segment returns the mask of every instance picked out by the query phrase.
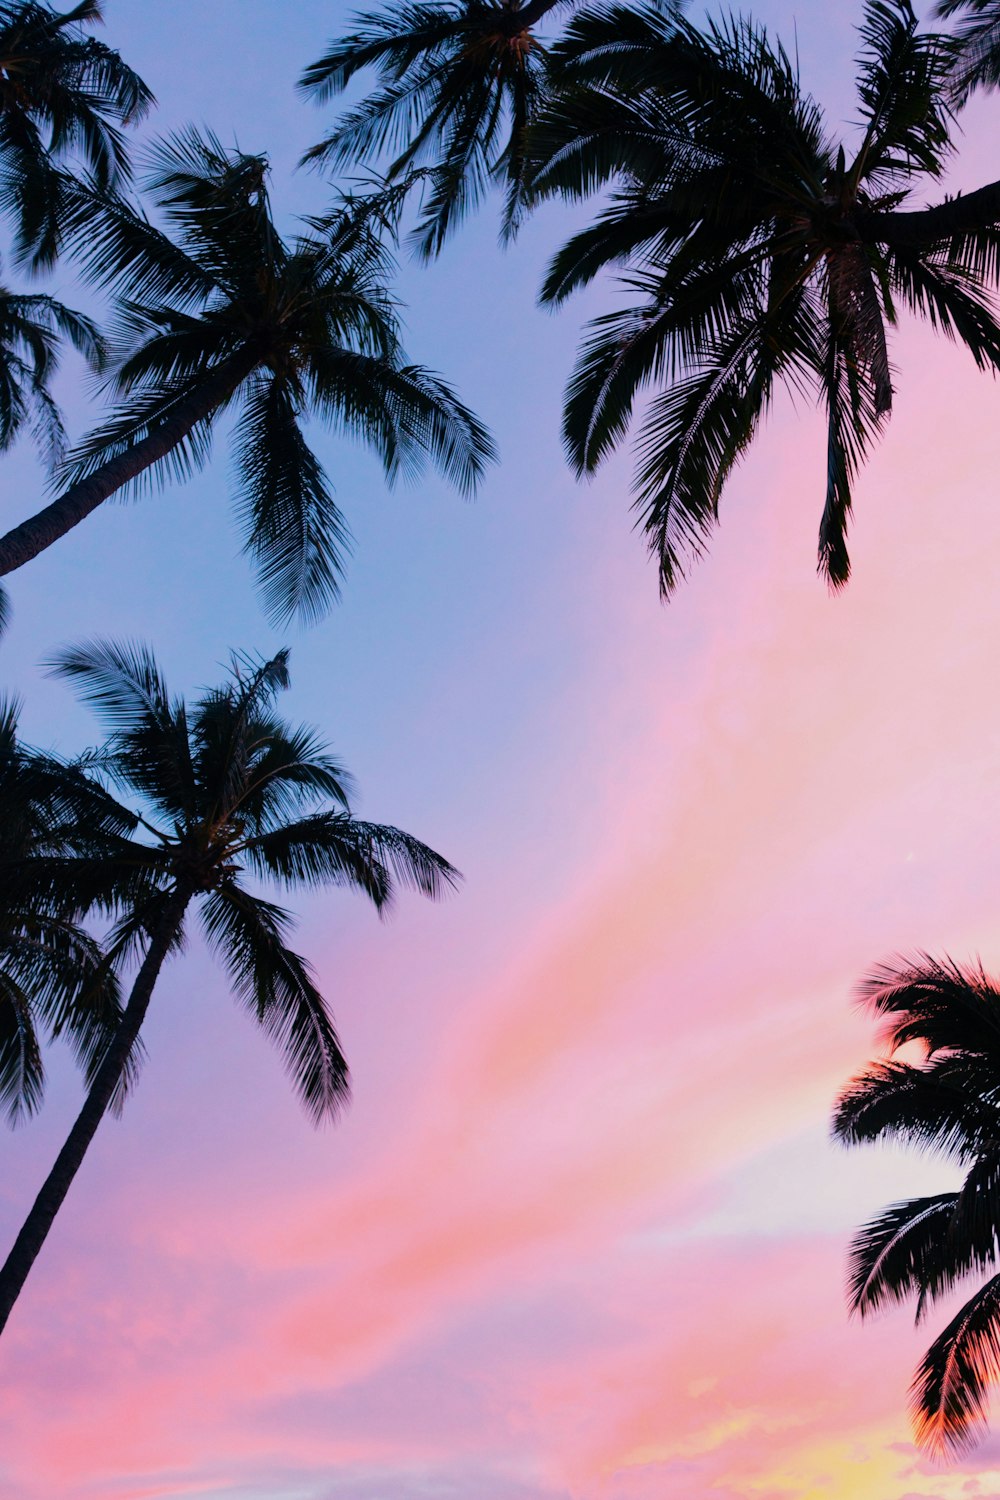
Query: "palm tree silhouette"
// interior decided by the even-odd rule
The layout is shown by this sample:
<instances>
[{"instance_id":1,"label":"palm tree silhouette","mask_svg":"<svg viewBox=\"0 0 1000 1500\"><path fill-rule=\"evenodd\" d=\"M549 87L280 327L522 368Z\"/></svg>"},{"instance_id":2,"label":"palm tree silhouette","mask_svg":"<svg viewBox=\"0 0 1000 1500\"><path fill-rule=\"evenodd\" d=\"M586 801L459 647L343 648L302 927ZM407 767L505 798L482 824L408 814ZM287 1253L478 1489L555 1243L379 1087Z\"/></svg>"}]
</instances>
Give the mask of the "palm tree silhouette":
<instances>
[{"instance_id":1,"label":"palm tree silhouette","mask_svg":"<svg viewBox=\"0 0 1000 1500\"><path fill-rule=\"evenodd\" d=\"M887 337L903 307L967 346L980 368L1000 367L1000 332L987 289L996 271L996 233L991 227L937 235L927 244L887 242L920 215L900 212L908 196L940 177L952 149L949 98L952 45L944 36L920 33L908 0L869 0L861 29L858 94L862 136L850 153L828 138L819 107L802 91L793 61L759 26L736 19L699 31L675 14L606 6L575 17L555 53L560 86L532 131L533 193L573 199L611 190L600 216L556 254L543 289L543 300L556 305L606 267L617 267L632 304L593 321L567 391L564 443L578 474L590 474L626 436L639 395L651 392L636 439L635 502L667 594L715 526L723 485L754 439L779 385L817 400L827 412L826 493L819 538L819 570L837 587L850 575L846 536L856 474L891 412L894 384Z\"/></svg>"},{"instance_id":2,"label":"palm tree silhouette","mask_svg":"<svg viewBox=\"0 0 1000 1500\"><path fill-rule=\"evenodd\" d=\"M873 1014L883 1019L887 1058L872 1064L846 1087L837 1103L833 1121L834 1137L847 1144L898 1142L944 1156L966 1173L960 1190L895 1203L858 1231L851 1248L848 1293L850 1308L862 1318L913 1297L918 1323L934 1303L968 1277L986 1278L928 1349L913 1379L911 1398L917 1443L933 1451L962 1451L985 1432L987 1388L1000 1377L1000 988L981 969L920 956L915 962L884 966L863 983L859 998Z\"/></svg>"},{"instance_id":3,"label":"palm tree silhouette","mask_svg":"<svg viewBox=\"0 0 1000 1500\"><path fill-rule=\"evenodd\" d=\"M309 729L291 727L274 713L274 695L288 684L287 651L261 663L235 657L229 679L190 706L170 696L153 657L144 648L92 643L60 654L55 670L80 684L84 697L109 723L109 739L89 765L142 804L136 821L144 839L110 833L92 858L92 889L114 891L127 878L130 898L106 945L109 966L142 956L120 1023L94 1069L86 1100L0 1272L0 1326L2 1330L89 1145L136 1059L136 1046L157 978L167 957L182 947L188 908L197 905L207 940L225 966L233 991L281 1051L299 1097L315 1123L335 1115L348 1097L347 1067L331 1017L306 961L287 945L290 915L248 886L246 876L287 886L347 886L365 894L381 913L388 908L399 884L436 898L459 879L453 867L425 844L396 828L355 819L348 810L349 777Z\"/></svg>"},{"instance_id":4,"label":"palm tree silhouette","mask_svg":"<svg viewBox=\"0 0 1000 1500\"><path fill-rule=\"evenodd\" d=\"M123 292L111 386L121 404L110 420L70 454L61 471L62 494L0 539L0 575L26 564L125 486L171 474L183 476L206 460L214 419L235 401L239 408L233 437L245 547L258 568L265 603L273 618L319 614L337 594L347 532L322 466L305 439L301 420L308 414L367 443L378 455L390 480L430 459L466 494L474 488L495 452L487 432L438 376L404 360L394 302L384 285L392 260L384 242L384 221L365 204L307 224L309 232L286 244L276 229L268 200L265 159L226 151L214 137L189 130L158 146L148 182L176 238L171 240L117 194L77 191L63 228L90 276Z\"/></svg>"},{"instance_id":5,"label":"palm tree silhouette","mask_svg":"<svg viewBox=\"0 0 1000 1500\"><path fill-rule=\"evenodd\" d=\"M443 4L412 3L357 15L355 31L336 41L302 74L300 89L321 104L340 92L365 68L377 68L381 85L340 120L331 132L308 152L303 160L342 168L394 154L387 172L388 181L419 184L426 194L413 242L427 259L439 253L450 234L496 182L504 185L503 235L514 233L523 208L526 133L548 89L546 52L533 30L548 12L567 5L567 0L459 0Z\"/></svg>"}]
</instances>

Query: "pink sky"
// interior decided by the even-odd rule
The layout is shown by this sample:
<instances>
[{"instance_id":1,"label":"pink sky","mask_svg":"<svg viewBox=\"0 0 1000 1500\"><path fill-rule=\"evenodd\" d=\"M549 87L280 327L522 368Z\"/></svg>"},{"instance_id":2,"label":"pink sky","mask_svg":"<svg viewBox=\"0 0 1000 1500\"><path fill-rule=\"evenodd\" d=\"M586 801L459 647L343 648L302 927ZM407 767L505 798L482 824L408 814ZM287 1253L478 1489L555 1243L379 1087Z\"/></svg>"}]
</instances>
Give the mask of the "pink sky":
<instances>
[{"instance_id":1,"label":"pink sky","mask_svg":"<svg viewBox=\"0 0 1000 1500\"><path fill-rule=\"evenodd\" d=\"M467 872L463 893L435 910L408 899L387 926L344 899L306 902L301 940L331 996L352 1062L356 1100L342 1124L315 1135L295 1107L275 1058L250 1030L200 949L171 969L150 1022L150 1067L122 1123L105 1127L4 1337L0 1500L341 1500L748 1500L954 1500L1000 1496L1000 1438L949 1468L920 1461L909 1441L905 1391L917 1356L947 1312L915 1335L904 1312L863 1328L847 1322L841 1290L850 1229L887 1200L950 1183L948 1170L893 1154L845 1154L825 1142L835 1090L871 1054L872 1028L850 1007L853 984L874 961L921 948L1000 966L1000 875L997 868L1000 392L947 344L909 329L896 345L900 392L889 435L858 487L853 583L834 599L813 575L824 451L815 415L781 409L725 498L723 525L710 555L666 610L627 517L623 464L578 491L560 467L554 413L577 321L524 313L531 347L506 342L503 299L470 340L465 383L498 428L512 465L473 509L432 496L433 547L420 497L374 501L358 520L359 570L340 615L294 645L295 710L322 724L365 786L364 812L395 819L435 842ZM52 1102L36 1125L8 1139L0 1217L13 1226L76 1104L69 1072L56 1065ZM175 686L205 681L238 627L225 618L169 640ZM139 569L123 582L116 627L168 641L169 625ZM493 232L490 226L405 293L434 307ZM553 238L552 222L533 230L503 298L527 295ZM131 0L113 39L151 74L157 42ZM310 4L288 40L288 70L337 24ZM31 595L15 597L25 660L55 644ZM133 548L172 545L152 504L107 520L133 529ZM489 398L488 339L500 348L517 394L506 417ZM172 499L171 529L200 521L209 477ZM47 733L82 738L86 724L47 688ZM102 601L84 597L59 638L100 628ZM98 541L43 575L58 592L63 567L100 564ZM842 84L851 42L837 25L828 76ZM824 38L814 16L802 20L803 57L818 57ZM234 591L233 619L255 621ZM279 44L261 20L260 49Z\"/></svg>"}]
</instances>

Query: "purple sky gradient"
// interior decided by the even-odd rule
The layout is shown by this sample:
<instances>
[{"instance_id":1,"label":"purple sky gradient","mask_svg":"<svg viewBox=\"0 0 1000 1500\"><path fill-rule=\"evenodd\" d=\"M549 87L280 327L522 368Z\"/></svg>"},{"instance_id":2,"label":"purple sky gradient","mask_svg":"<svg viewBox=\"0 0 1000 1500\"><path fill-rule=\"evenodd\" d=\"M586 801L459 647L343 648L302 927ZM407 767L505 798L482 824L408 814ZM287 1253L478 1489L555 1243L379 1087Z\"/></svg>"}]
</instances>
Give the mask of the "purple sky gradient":
<instances>
[{"instance_id":1,"label":"purple sky gradient","mask_svg":"<svg viewBox=\"0 0 1000 1500\"><path fill-rule=\"evenodd\" d=\"M406 898L388 924L343 895L303 898L301 939L333 1004L353 1069L354 1104L337 1128L314 1133L296 1106L277 1059L238 1011L199 942L165 974L149 1019L147 1073L122 1122L104 1126L10 1324L1 1354L0 1500L702 1500L987 1500L1000 1494L1000 1445L994 1440L957 1467L928 1466L910 1447L904 1400L912 1366L944 1312L915 1335L904 1313L863 1329L847 1321L842 1298L845 1241L854 1225L889 1199L951 1183L944 1168L887 1153L846 1155L825 1140L832 1096L872 1049L871 1027L850 1008L853 983L877 959L922 947L1000 966L997 854L1000 426L997 388L949 345L911 327L896 342L899 394L890 432L858 487L851 587L834 599L813 573L825 454L818 416L782 405L730 488L712 551L666 609L628 513L626 457L578 487L559 451L559 402L582 320L611 301L600 287L554 317L534 306L545 259L580 216L547 208L503 256L487 209L428 271L404 262L399 279L412 357L443 371L495 430L504 460L471 505L432 477L389 494L369 456L317 433L357 543L341 606L318 628L274 634L264 624L230 519L225 442L203 476L128 507L111 505L13 580L14 625L0 647L33 739L72 751L94 736L93 721L37 664L55 646L91 635L137 636L154 643L176 691L212 682L229 648L293 647L288 713L318 723L360 782L363 813L402 825L442 849L467 875L462 893L437 907ZM108 36L159 94L158 131L194 120L271 157L275 202L288 214L324 205L322 181L290 169L329 118L296 100L291 83L350 9L316 0L108 0ZM761 3L753 11L798 43L804 79L838 120L849 119L854 6ZM78 1104L79 1083L56 1054L49 1100L37 1121L4 1139L0 1231L12 1234ZM968 111L961 181L990 179L997 102ZM28 510L41 482L28 453L6 460L9 518ZM66 397L79 424L86 410L71 372Z\"/></svg>"}]
</instances>

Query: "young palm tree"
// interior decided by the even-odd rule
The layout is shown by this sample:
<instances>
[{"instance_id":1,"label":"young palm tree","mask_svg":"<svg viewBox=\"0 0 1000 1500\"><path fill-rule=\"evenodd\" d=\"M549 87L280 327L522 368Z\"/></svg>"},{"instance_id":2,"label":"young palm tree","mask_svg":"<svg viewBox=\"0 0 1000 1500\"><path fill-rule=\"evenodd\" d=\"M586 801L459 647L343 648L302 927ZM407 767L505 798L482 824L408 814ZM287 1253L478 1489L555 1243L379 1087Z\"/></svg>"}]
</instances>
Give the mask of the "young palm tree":
<instances>
[{"instance_id":1,"label":"young palm tree","mask_svg":"<svg viewBox=\"0 0 1000 1500\"><path fill-rule=\"evenodd\" d=\"M18 738L17 704L3 699L0 703L0 1100L12 1125L37 1110L46 1080L38 1031L67 1035L89 1079L121 1020L118 984L97 941L79 925L80 916L97 906L108 907L113 892L106 879L94 886L92 864L95 846L129 833L135 823L85 774L25 746ZM125 896L128 881L121 882L117 894Z\"/></svg>"},{"instance_id":2,"label":"young palm tree","mask_svg":"<svg viewBox=\"0 0 1000 1500\"><path fill-rule=\"evenodd\" d=\"M577 472L588 475L626 437L640 393L650 393L637 438L636 505L667 594L715 526L722 487L755 436L779 385L819 400L827 412L826 493L819 540L819 568L836 587L849 575L846 534L855 476L890 414L894 387L887 335L904 307L966 345L981 368L1000 367L1000 333L988 291L996 276L1000 238L992 224L964 227L935 209L907 214L901 207L941 175L951 152L949 97L952 42L919 30L908 0L867 0L862 28L858 99L862 133L850 150L829 140L818 106L802 91L794 64L761 27L734 20L699 31L675 14L651 6L604 5L576 16L553 57L561 84L532 131L533 194L578 198L610 190L599 218L558 252L544 285L543 300L556 305L606 267L619 267L632 304L592 322L567 393L563 440Z\"/></svg>"},{"instance_id":3,"label":"young palm tree","mask_svg":"<svg viewBox=\"0 0 1000 1500\"><path fill-rule=\"evenodd\" d=\"M61 472L62 494L0 539L0 575L21 567L123 488L171 473L183 475L206 460L216 416L238 402L233 444L245 546L259 569L266 605L276 618L320 612L337 593L347 532L321 464L305 439L301 419L309 414L368 443L380 457L390 480L430 459L465 493L472 490L495 454L488 433L439 377L404 360L394 302L384 285L392 263L381 237L383 221L349 204L326 221L308 220L307 232L288 244L277 232L267 196L265 159L227 152L214 137L188 132L163 143L155 153L148 183L176 237L169 239L119 196L78 191L65 224L66 239L80 252L87 274L123 293L111 387L121 404L111 420L70 455Z\"/></svg>"},{"instance_id":4,"label":"young palm tree","mask_svg":"<svg viewBox=\"0 0 1000 1500\"><path fill-rule=\"evenodd\" d=\"M327 52L306 69L298 85L305 94L322 103L341 92L360 71L374 66L381 82L374 92L348 113L303 159L339 168L375 162L392 152L388 181L418 184L426 194L413 242L425 259L437 255L451 232L497 182L505 191L504 236L514 233L523 205L526 134L547 88L546 52L534 30L547 14L571 0L450 0L446 3L410 3L356 16L354 31L329 45Z\"/></svg>"},{"instance_id":5,"label":"young palm tree","mask_svg":"<svg viewBox=\"0 0 1000 1500\"><path fill-rule=\"evenodd\" d=\"M861 986L862 1002L885 1022L886 1060L872 1064L846 1088L836 1105L833 1134L844 1143L898 1142L946 1156L966 1173L959 1191L903 1201L890 1206L858 1232L851 1249L848 1293L851 1310L864 1317L913 1297L918 1323L931 1305L968 1277L986 1278L929 1348L915 1374L911 1395L917 1442L932 1451L959 1451L975 1442L985 1431L988 1387L1000 1378L1000 988L980 969L922 957L917 962L880 969ZM897 1054L920 1048L920 1060Z\"/></svg>"},{"instance_id":6,"label":"young palm tree","mask_svg":"<svg viewBox=\"0 0 1000 1500\"><path fill-rule=\"evenodd\" d=\"M153 102L153 96L137 74L125 65L119 54L82 30L102 20L101 0L83 0L63 15L34 0L0 4L0 206L17 221L17 251L36 267L52 263L60 247L66 161L78 160L102 189L112 187L130 174L127 151L120 127L140 121Z\"/></svg>"},{"instance_id":7,"label":"young palm tree","mask_svg":"<svg viewBox=\"0 0 1000 1500\"><path fill-rule=\"evenodd\" d=\"M111 834L93 857L95 881L131 876L131 899L106 945L110 964L142 956L122 1018L93 1075L86 1101L0 1272L0 1330L5 1323L100 1122L135 1061L138 1039L157 978L168 955L183 947L188 908L198 907L206 937L226 968L234 992L279 1048L303 1105L315 1122L334 1116L348 1097L347 1068L331 1017L306 961L287 945L290 915L255 891L246 877L289 885L343 885L359 890L384 912L400 883L435 898L459 879L452 866L422 842L392 827L355 819L348 810L349 777L308 729L291 727L274 713L274 695L288 684L286 651L260 664L235 657L229 680L189 707L169 695L154 659L142 649L95 643L62 653L55 669L78 684L109 725L109 739L91 765L143 805L138 821L145 840Z\"/></svg>"}]
</instances>

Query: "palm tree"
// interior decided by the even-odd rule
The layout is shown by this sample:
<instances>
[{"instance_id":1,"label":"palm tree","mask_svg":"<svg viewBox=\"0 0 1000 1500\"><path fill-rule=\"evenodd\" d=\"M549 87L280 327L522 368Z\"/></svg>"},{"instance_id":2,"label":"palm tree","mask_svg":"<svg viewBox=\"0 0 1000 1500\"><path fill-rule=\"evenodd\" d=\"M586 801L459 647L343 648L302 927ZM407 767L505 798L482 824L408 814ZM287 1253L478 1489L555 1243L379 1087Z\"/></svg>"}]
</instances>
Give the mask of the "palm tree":
<instances>
[{"instance_id":1,"label":"palm tree","mask_svg":"<svg viewBox=\"0 0 1000 1500\"><path fill-rule=\"evenodd\" d=\"M348 112L303 160L339 168L378 160L391 151L387 180L418 185L427 193L413 241L424 258L436 256L455 227L496 182L502 183L506 195L502 229L506 238L515 231L523 206L526 133L547 91L547 56L534 30L547 14L573 0L449 0L445 4L411 3L356 15L354 31L335 42L303 74L298 87L321 104L342 91L360 71L374 66L381 80L374 93Z\"/></svg>"},{"instance_id":2,"label":"palm tree","mask_svg":"<svg viewBox=\"0 0 1000 1500\"><path fill-rule=\"evenodd\" d=\"M108 834L103 857L92 857L97 875L131 874L132 898L106 943L109 964L142 956L120 1024L95 1069L85 1103L0 1272L0 1330L6 1321L92 1139L131 1065L153 990L167 956L183 947L188 908L198 906L206 938L224 964L234 993L280 1049L300 1099L314 1122L335 1116L348 1096L347 1068L333 1022L307 962L287 945L291 916L250 887L246 877L291 886L345 885L363 893L383 913L401 884L435 898L459 879L454 867L424 844L395 828L353 818L348 807L349 777L309 729L291 727L273 712L275 694L288 684L287 651L261 663L235 657L228 681L203 695L191 708L169 694L153 657L143 648L92 643L60 654L55 670L80 684L84 697L110 725L108 741L89 765L141 803L138 825L145 839Z\"/></svg>"},{"instance_id":3,"label":"palm tree","mask_svg":"<svg viewBox=\"0 0 1000 1500\"><path fill-rule=\"evenodd\" d=\"M101 0L83 0L63 15L34 0L0 4L0 206L16 220L18 254L36 267L51 264L60 249L66 161L78 160L100 188L110 188L129 177L129 161L121 127L141 120L154 101L149 89L115 52L82 29L103 20Z\"/></svg>"},{"instance_id":4,"label":"palm tree","mask_svg":"<svg viewBox=\"0 0 1000 1500\"><path fill-rule=\"evenodd\" d=\"M384 284L392 261L383 239L384 219L350 204L288 243L279 234L270 209L264 158L227 152L214 137L189 131L162 144L154 153L148 182L176 238L171 240L119 196L78 190L65 222L65 238L80 253L87 275L123 291L111 387L120 403L112 418L73 452L61 470L62 494L0 539L0 575L24 565L124 487L172 474L184 476L207 459L213 422L224 409L239 403L233 439L245 546L259 569L266 604L274 617L318 613L336 596L348 533L321 464L305 439L301 420L308 413L365 441L378 454L390 481L429 458L465 493L474 488L495 451L487 432L439 377L404 360L395 305Z\"/></svg>"},{"instance_id":5,"label":"palm tree","mask_svg":"<svg viewBox=\"0 0 1000 1500\"><path fill-rule=\"evenodd\" d=\"M985 1279L931 1345L914 1375L911 1397L917 1442L933 1452L959 1451L975 1442L985 1429L987 1389L1000 1377L1000 987L978 967L920 957L917 961L881 968L863 983L860 994L865 1007L885 1022L886 1059L872 1064L847 1086L836 1105L833 1134L845 1144L884 1142L906 1144L947 1157L966 1173L958 1191L894 1203L859 1231L851 1248L848 1293L851 1310L863 1318L913 1296L918 1323L932 1304L970 1276Z\"/></svg>"},{"instance_id":6,"label":"palm tree","mask_svg":"<svg viewBox=\"0 0 1000 1500\"><path fill-rule=\"evenodd\" d=\"M827 413L826 494L819 539L819 568L835 587L848 579L847 526L856 474L889 416L894 393L888 334L903 307L967 346L980 368L1000 367L1000 332L987 289L995 278L1000 240L991 222L967 224L964 209L949 218L952 204L909 214L902 205L942 174L952 149L949 86L953 44L943 36L920 33L908 0L867 0L861 32L858 96L861 137L850 150L829 140L819 108L802 90L794 63L760 26L735 20L697 30L673 12L608 4L576 16L552 58L561 84L531 131L532 194L578 199L606 190L610 197L595 223L572 238L553 260L542 299L557 305L607 267L618 267L632 304L592 322L567 392L563 441L578 474L590 474L626 436L639 395L650 392L636 442L636 505L667 594L714 529L723 485L752 442L779 386L820 401Z\"/></svg>"},{"instance_id":7,"label":"palm tree","mask_svg":"<svg viewBox=\"0 0 1000 1500\"><path fill-rule=\"evenodd\" d=\"M96 907L107 907L116 881L93 883L93 850L107 839L127 835L135 823L82 771L24 746L18 736L18 705L11 700L0 700L0 1100L12 1125L34 1112L41 1102L45 1078L39 1030L66 1034L89 1079L121 1020L117 979L96 940L78 924L80 916ZM117 894L125 895L127 880Z\"/></svg>"}]
</instances>

